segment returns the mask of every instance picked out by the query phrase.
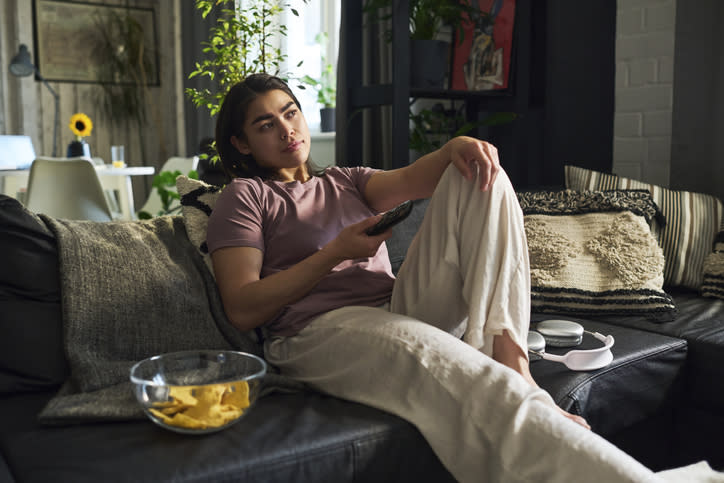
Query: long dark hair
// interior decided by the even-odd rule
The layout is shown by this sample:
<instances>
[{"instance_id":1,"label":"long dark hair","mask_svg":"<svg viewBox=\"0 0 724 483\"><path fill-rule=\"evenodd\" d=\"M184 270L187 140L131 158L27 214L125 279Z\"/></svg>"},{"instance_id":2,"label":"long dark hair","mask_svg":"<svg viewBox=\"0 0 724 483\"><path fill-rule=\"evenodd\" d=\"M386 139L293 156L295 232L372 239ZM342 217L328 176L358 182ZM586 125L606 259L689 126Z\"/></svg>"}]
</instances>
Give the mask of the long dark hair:
<instances>
[{"instance_id":1,"label":"long dark hair","mask_svg":"<svg viewBox=\"0 0 724 483\"><path fill-rule=\"evenodd\" d=\"M243 177L248 178L257 176L263 179L274 179L277 173L275 169L260 166L251 154L242 154L231 142L232 135L247 142L243 128L250 103L260 95L272 90L280 90L289 95L301 112L301 107L300 103L285 81L275 76L264 73L251 74L243 80L232 86L223 101L216 123L216 148L225 172L232 178L237 177ZM314 174L315 169L307 161L310 174Z\"/></svg>"}]
</instances>

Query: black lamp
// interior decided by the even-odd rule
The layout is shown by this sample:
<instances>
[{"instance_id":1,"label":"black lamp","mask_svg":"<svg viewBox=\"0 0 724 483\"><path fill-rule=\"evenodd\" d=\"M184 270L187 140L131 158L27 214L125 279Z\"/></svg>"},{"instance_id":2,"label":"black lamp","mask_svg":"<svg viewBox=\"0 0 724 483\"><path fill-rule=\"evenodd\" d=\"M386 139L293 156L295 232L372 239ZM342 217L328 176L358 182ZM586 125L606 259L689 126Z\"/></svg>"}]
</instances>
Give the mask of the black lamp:
<instances>
[{"instance_id":1,"label":"black lamp","mask_svg":"<svg viewBox=\"0 0 724 483\"><path fill-rule=\"evenodd\" d=\"M54 128L53 137L53 147L52 156L57 157L57 136L58 128L59 106L59 96L56 92L40 74L36 66L31 61L30 54L26 45L21 43L18 52L10 62L9 69L12 74L19 77L25 77L35 73L37 79L42 81L54 97L55 103Z\"/></svg>"}]
</instances>

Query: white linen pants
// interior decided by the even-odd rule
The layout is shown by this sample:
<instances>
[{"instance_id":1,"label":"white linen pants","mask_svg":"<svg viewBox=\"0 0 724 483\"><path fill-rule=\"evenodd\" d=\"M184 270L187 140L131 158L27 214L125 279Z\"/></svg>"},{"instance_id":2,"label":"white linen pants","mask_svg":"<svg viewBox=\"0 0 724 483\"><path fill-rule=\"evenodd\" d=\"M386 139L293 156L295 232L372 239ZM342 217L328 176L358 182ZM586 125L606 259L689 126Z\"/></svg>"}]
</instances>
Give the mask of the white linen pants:
<instances>
[{"instance_id":1,"label":"white linen pants","mask_svg":"<svg viewBox=\"0 0 724 483\"><path fill-rule=\"evenodd\" d=\"M454 166L448 168L440 181L396 281L389 310L371 307L345 307L321 315L294 337L273 337L266 342L266 360L280 368L282 373L302 381L323 392L388 411L412 423L419 429L443 464L460 482L635 482L658 481L656 475L605 440L559 414L547 392L532 386L517 373L492 359L492 338L506 329L526 354L529 317L529 266L522 214L507 174L500 172L491 190L481 193L478 181L466 181Z\"/></svg>"}]
</instances>

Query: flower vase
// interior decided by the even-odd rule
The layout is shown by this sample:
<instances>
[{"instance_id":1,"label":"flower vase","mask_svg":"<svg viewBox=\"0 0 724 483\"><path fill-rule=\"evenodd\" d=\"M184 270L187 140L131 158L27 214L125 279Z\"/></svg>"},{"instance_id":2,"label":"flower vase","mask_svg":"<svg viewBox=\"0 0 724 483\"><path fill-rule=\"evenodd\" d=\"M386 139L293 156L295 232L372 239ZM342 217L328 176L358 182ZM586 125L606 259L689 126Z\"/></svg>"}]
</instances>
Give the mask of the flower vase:
<instances>
[{"instance_id":1,"label":"flower vase","mask_svg":"<svg viewBox=\"0 0 724 483\"><path fill-rule=\"evenodd\" d=\"M67 158L76 157L84 157L91 158L91 153L89 144L85 140L81 139L82 140L75 140L70 142L67 149Z\"/></svg>"}]
</instances>

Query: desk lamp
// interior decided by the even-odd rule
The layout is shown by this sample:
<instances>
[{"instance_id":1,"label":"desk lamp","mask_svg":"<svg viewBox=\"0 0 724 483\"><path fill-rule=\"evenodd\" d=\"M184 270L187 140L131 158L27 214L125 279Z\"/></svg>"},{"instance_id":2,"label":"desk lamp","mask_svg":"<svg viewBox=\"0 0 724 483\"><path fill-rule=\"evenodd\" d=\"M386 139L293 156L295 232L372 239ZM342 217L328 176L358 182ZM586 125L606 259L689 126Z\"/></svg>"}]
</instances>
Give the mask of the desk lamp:
<instances>
[{"instance_id":1,"label":"desk lamp","mask_svg":"<svg viewBox=\"0 0 724 483\"><path fill-rule=\"evenodd\" d=\"M37 79L42 81L54 97L55 103L54 125L53 138L53 145L52 156L57 157L57 139L59 108L59 96L56 92L40 74L36 66L31 61L30 54L26 45L21 43L18 53L13 57L9 67L10 72L17 77L25 77L34 73Z\"/></svg>"}]
</instances>

